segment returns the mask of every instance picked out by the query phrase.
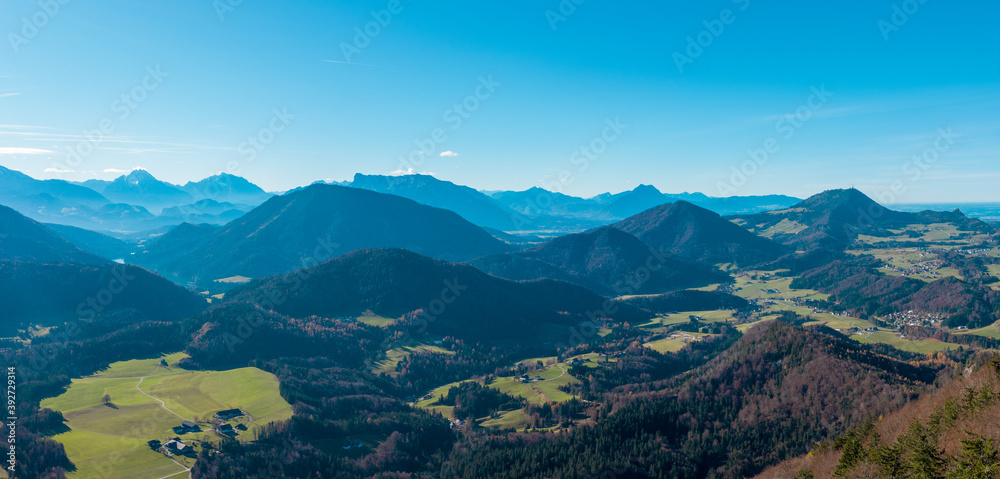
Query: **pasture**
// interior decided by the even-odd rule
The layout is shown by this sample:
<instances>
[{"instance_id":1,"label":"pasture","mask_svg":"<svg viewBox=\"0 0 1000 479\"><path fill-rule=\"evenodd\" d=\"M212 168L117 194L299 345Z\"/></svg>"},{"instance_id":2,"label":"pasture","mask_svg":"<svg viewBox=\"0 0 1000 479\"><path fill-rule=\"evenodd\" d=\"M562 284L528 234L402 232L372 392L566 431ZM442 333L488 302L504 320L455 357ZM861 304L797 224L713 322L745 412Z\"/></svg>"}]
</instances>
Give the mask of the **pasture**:
<instances>
[{"instance_id":1,"label":"pasture","mask_svg":"<svg viewBox=\"0 0 1000 479\"><path fill-rule=\"evenodd\" d=\"M208 423L214 413L223 409L240 408L251 415L239 421L249 426L287 419L292 415L291 406L280 397L278 381L273 375L255 368L244 368L225 371L188 371L174 366L185 354L175 353L164 357L167 367L159 366L160 358L119 362L94 375L73 380L71 385L62 395L42 401L42 406L62 412L70 430L52 438L63 444L70 459L78 467L68 477L139 478L158 478L182 472L193 464L193 460L181 457L170 458L149 448L145 442L155 439L165 442L177 435L170 429L185 420L200 423L203 432L179 436L199 450L199 443L218 442L222 438L210 430L212 425ZM110 396L110 401L106 406L101 399L106 394Z\"/></svg>"}]
</instances>

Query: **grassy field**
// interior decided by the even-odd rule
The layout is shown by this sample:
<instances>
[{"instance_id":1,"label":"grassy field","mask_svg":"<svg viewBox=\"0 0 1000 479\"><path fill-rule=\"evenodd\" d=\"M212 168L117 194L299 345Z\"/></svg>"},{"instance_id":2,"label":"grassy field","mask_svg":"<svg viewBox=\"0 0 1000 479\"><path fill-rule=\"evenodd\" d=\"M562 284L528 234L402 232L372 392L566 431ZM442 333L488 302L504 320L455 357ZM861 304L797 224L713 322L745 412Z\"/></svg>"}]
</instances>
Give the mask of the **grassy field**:
<instances>
[{"instance_id":1,"label":"grassy field","mask_svg":"<svg viewBox=\"0 0 1000 479\"><path fill-rule=\"evenodd\" d=\"M759 234L770 239L779 234L796 234L801 232L808 228L808 226L788 219L786 218L777 224L762 231Z\"/></svg>"},{"instance_id":2,"label":"grassy field","mask_svg":"<svg viewBox=\"0 0 1000 479\"><path fill-rule=\"evenodd\" d=\"M379 327L386 327L395 323L397 319L386 318L375 314L368 310L367 312L355 319L359 322L370 326Z\"/></svg>"},{"instance_id":3,"label":"grassy field","mask_svg":"<svg viewBox=\"0 0 1000 479\"><path fill-rule=\"evenodd\" d=\"M238 275L236 276L225 278L215 280L216 282L232 284L240 284L249 283L253 279L248 277Z\"/></svg>"},{"instance_id":4,"label":"grassy field","mask_svg":"<svg viewBox=\"0 0 1000 479\"><path fill-rule=\"evenodd\" d=\"M868 321L843 315L837 315L830 313L814 313L812 309L807 307L799 306L788 303L779 302L769 306L763 312L777 313L781 311L790 311L802 316L814 319L805 325L815 325L822 324L834 329L842 330L854 328L864 329L874 327L874 324Z\"/></svg>"},{"instance_id":5,"label":"grassy field","mask_svg":"<svg viewBox=\"0 0 1000 479\"><path fill-rule=\"evenodd\" d=\"M529 416L520 409L512 411L508 411L501 413L499 417L495 419L486 418L480 425L489 428L511 428L520 429L528 425L530 420Z\"/></svg>"},{"instance_id":6,"label":"grassy field","mask_svg":"<svg viewBox=\"0 0 1000 479\"><path fill-rule=\"evenodd\" d=\"M989 326L983 328L967 331L958 334L966 334L975 335L993 338L1000 338L1000 321Z\"/></svg>"},{"instance_id":7,"label":"grassy field","mask_svg":"<svg viewBox=\"0 0 1000 479\"><path fill-rule=\"evenodd\" d=\"M562 364L557 364L546 369L528 374L533 378L538 375L544 380L527 383L522 383L519 379L511 377L498 378L489 386L514 397L521 397L532 403L540 405L549 402L565 402L575 397L557 389L562 386L579 383L579 380L568 373L569 366Z\"/></svg>"},{"instance_id":8,"label":"grassy field","mask_svg":"<svg viewBox=\"0 0 1000 479\"><path fill-rule=\"evenodd\" d=\"M420 343L415 343L412 345L396 347L386 352L386 359L375 364L374 373L383 372L393 376L397 374L396 367L400 361L415 352L422 351L452 355L456 353L437 346Z\"/></svg>"},{"instance_id":9,"label":"grassy field","mask_svg":"<svg viewBox=\"0 0 1000 479\"><path fill-rule=\"evenodd\" d=\"M750 271L736 276L736 289L735 294L746 299L766 299L791 298L825 300L830 296L814 290L802 289L792 289L790 285L794 278L775 276L779 271Z\"/></svg>"},{"instance_id":10,"label":"grassy field","mask_svg":"<svg viewBox=\"0 0 1000 479\"><path fill-rule=\"evenodd\" d=\"M158 367L159 359L136 360L116 363L107 369L91 376L73 380L68 390L60 396L43 400L42 406L63 412L70 431L52 437L64 445L70 460L79 468L69 477L136 478L158 478L183 471L182 467L162 454L152 451L145 443L153 438L164 442L175 436L171 428L184 420L207 420L219 409L241 408L253 417L240 420L245 424L259 425L291 417L291 407L279 395L277 378L256 368L244 368L226 371L188 371L172 366L184 356L182 352L165 357L168 367ZM190 444L220 440L219 436L209 431L210 425L202 423L204 432L182 436ZM173 458L188 469L193 460L184 458ZM109 405L102 404L102 398L107 393L111 398ZM165 409L157 399L164 401Z\"/></svg>"},{"instance_id":11,"label":"grassy field","mask_svg":"<svg viewBox=\"0 0 1000 479\"><path fill-rule=\"evenodd\" d=\"M989 274L995 277L1000 278L1000 265L987 265L987 267ZM994 289L1000 290L1000 283L993 283L990 287Z\"/></svg>"},{"instance_id":12,"label":"grassy field","mask_svg":"<svg viewBox=\"0 0 1000 479\"><path fill-rule=\"evenodd\" d=\"M685 346L691 342L691 340L683 337L677 338L666 338L654 341L649 343L645 343L644 346L661 353L668 353L680 351ZM708 334L698 333L682 333L697 338L708 336Z\"/></svg>"},{"instance_id":13,"label":"grassy field","mask_svg":"<svg viewBox=\"0 0 1000 479\"><path fill-rule=\"evenodd\" d=\"M575 397L558 389L562 386L579 383L578 379L569 374L570 366L564 363L558 363L528 374L533 378L539 375L543 380L524 383L514 377L499 377L488 386L511 396L523 398L530 403L539 405L551 402L565 402ZM430 393L431 398L417 402L414 406L433 412L437 412L450 419L455 419L453 415L454 407L435 405L438 400L446 395L451 388L468 381L462 381L440 387ZM527 417L518 410L505 412L497 419L484 418L482 425L486 427L523 427L528 423ZM583 359L590 359L592 363L585 363L584 367L598 367L596 360L604 361L596 354L587 354L576 357ZM534 358L517 363L521 364L533 364L540 361L546 364L554 358Z\"/></svg>"},{"instance_id":14,"label":"grassy field","mask_svg":"<svg viewBox=\"0 0 1000 479\"><path fill-rule=\"evenodd\" d=\"M953 349L957 349L959 345L944 343L933 339L919 340L914 341L902 338L893 332L885 331L879 331L868 334L856 334L851 336L851 338L863 343L878 343L887 344L904 351L925 354L929 354L934 352Z\"/></svg>"}]
</instances>

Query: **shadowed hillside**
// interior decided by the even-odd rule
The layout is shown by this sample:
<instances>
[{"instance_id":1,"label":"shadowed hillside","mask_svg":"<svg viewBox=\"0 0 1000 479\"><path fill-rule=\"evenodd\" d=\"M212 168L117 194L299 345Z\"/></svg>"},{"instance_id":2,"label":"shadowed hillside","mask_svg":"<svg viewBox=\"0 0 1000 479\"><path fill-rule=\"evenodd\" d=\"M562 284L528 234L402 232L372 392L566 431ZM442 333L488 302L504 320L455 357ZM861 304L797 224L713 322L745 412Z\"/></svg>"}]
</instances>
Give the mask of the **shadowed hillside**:
<instances>
[{"instance_id":1,"label":"shadowed hillside","mask_svg":"<svg viewBox=\"0 0 1000 479\"><path fill-rule=\"evenodd\" d=\"M591 232L563 236L525 251L485 257L469 263L492 275L515 280L537 279L546 277L574 282L605 295L655 294L673 290L704 286L710 284L731 282L731 277L710 267L682 260L670 253L657 251L633 236L611 227L604 227Z\"/></svg>"}]
</instances>

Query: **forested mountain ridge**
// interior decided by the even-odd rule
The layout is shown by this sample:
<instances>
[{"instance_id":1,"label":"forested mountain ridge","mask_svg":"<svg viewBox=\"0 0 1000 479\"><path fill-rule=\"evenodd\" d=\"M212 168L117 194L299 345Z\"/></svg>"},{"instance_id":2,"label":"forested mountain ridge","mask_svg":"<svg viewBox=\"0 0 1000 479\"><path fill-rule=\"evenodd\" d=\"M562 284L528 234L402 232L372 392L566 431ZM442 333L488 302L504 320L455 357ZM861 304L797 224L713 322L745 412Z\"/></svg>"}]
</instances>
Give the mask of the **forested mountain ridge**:
<instances>
[{"instance_id":1,"label":"forested mountain ridge","mask_svg":"<svg viewBox=\"0 0 1000 479\"><path fill-rule=\"evenodd\" d=\"M1000 389L1000 361L994 353L985 353L970 360L956 376L939 389L923 396L896 412L876 417L831 440L814 444L809 454L790 459L766 470L757 477L763 479L795 477L865 477L888 479L917 477L934 478L980 478L989 479L1000 477Z\"/></svg>"},{"instance_id":2,"label":"forested mountain ridge","mask_svg":"<svg viewBox=\"0 0 1000 479\"><path fill-rule=\"evenodd\" d=\"M605 298L577 285L551 280L515 282L488 275L470 266L437 260L402 249L370 249L356 251L304 270L256 281L230 291L226 300L259 304L289 316L356 317L367 311L389 318L407 317L420 330L472 339L505 338L527 338L538 335L545 324L571 326L583 321L612 317L625 322L647 319L641 311L625 305L607 311ZM270 301L279 296L280 302Z\"/></svg>"},{"instance_id":3,"label":"forested mountain ridge","mask_svg":"<svg viewBox=\"0 0 1000 479\"><path fill-rule=\"evenodd\" d=\"M0 205L0 260L13 260L46 263L71 262L90 264L101 264L111 261L83 250L67 241L58 234L41 224L24 216L10 208Z\"/></svg>"},{"instance_id":4,"label":"forested mountain ridge","mask_svg":"<svg viewBox=\"0 0 1000 479\"><path fill-rule=\"evenodd\" d=\"M776 259L787 251L782 246L756 235L710 211L687 202L680 201L651 209L617 223L615 227L635 236L650 246L669 252L685 259L713 264L718 263L730 263L742 266L751 266Z\"/></svg>"},{"instance_id":5,"label":"forested mountain ridge","mask_svg":"<svg viewBox=\"0 0 1000 479\"><path fill-rule=\"evenodd\" d=\"M804 329L775 320L753 328L733 346L708 363L679 378L651 384L639 382L616 390L613 410L607 410L592 428L580 428L568 434L541 438L530 434L485 437L471 440L468 448L452 455L453 477L509 478L592 477L614 470L618 477L743 477L809 449L815 441L833 437L880 413L895 410L935 380L937 367L910 365L831 332Z\"/></svg>"},{"instance_id":6,"label":"forested mountain ridge","mask_svg":"<svg viewBox=\"0 0 1000 479\"><path fill-rule=\"evenodd\" d=\"M732 281L729 276L709 266L683 260L670 253L652 248L633 236L612 227L604 227L589 232L563 236L524 251L484 257L468 263L492 275L515 280L537 279L546 277L574 282L603 295L614 296L661 293L673 290L691 288Z\"/></svg>"},{"instance_id":7,"label":"forested mountain ridge","mask_svg":"<svg viewBox=\"0 0 1000 479\"><path fill-rule=\"evenodd\" d=\"M400 197L340 186L317 184L295 192L272 198L240 218L214 230L187 236L176 232L172 241L152 244L137 261L178 277L195 278L209 281L238 275L259 278L300 269L360 248L387 247L406 248L418 253L450 260L465 260L488 254L510 251L510 247L452 212L423 205Z\"/></svg>"},{"instance_id":8,"label":"forested mountain ridge","mask_svg":"<svg viewBox=\"0 0 1000 479\"><path fill-rule=\"evenodd\" d=\"M892 235L889 230L915 224L954 223L963 229L995 234L995 229L980 220L968 217L958 211L910 213L895 211L876 202L858 190L852 188L826 191L813 196L785 210L773 211L751 215L741 215L732 217L755 233L764 233L771 229L775 240L788 245L807 249L819 247L837 249L843 249L860 235L881 236Z\"/></svg>"}]
</instances>

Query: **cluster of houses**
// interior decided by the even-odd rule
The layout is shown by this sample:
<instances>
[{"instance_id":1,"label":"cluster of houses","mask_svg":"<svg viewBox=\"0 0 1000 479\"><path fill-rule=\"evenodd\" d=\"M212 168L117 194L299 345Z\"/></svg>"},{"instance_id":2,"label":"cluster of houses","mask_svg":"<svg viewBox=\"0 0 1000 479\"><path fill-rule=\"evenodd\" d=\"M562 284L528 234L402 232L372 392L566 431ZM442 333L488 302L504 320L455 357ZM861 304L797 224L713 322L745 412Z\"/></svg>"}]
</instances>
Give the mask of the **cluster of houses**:
<instances>
[{"instance_id":1,"label":"cluster of houses","mask_svg":"<svg viewBox=\"0 0 1000 479\"><path fill-rule=\"evenodd\" d=\"M900 329L905 326L939 326L943 319L943 315L939 313L917 312L911 310L904 312L891 313L881 320Z\"/></svg>"},{"instance_id":2,"label":"cluster of houses","mask_svg":"<svg viewBox=\"0 0 1000 479\"><path fill-rule=\"evenodd\" d=\"M194 446L184 443L180 437L175 437L164 444L159 440L151 440L146 443L152 450L158 452L162 451L172 456L177 456L196 457ZM235 427L229 424L222 424L215 429L215 432L230 437L234 437L243 431L247 431L247 427L243 424L238 424ZM193 422L184 420L180 425L172 428L173 432L179 435L202 432L201 426ZM221 421L226 421L246 416L246 413L239 409L231 409L217 412L214 417Z\"/></svg>"},{"instance_id":3,"label":"cluster of houses","mask_svg":"<svg viewBox=\"0 0 1000 479\"><path fill-rule=\"evenodd\" d=\"M519 378L522 383L529 383L535 381L541 381L545 380L540 376L535 375L532 379L528 374L524 374Z\"/></svg>"}]
</instances>

